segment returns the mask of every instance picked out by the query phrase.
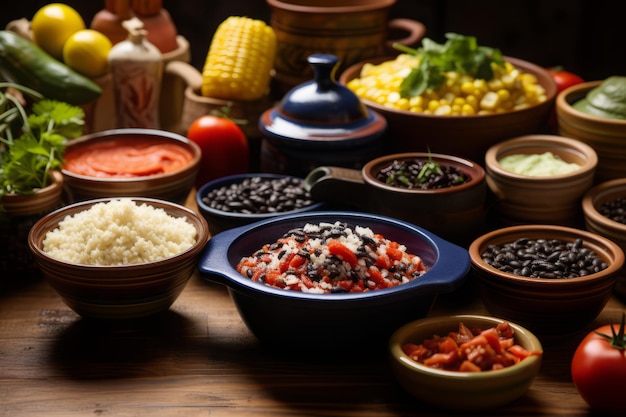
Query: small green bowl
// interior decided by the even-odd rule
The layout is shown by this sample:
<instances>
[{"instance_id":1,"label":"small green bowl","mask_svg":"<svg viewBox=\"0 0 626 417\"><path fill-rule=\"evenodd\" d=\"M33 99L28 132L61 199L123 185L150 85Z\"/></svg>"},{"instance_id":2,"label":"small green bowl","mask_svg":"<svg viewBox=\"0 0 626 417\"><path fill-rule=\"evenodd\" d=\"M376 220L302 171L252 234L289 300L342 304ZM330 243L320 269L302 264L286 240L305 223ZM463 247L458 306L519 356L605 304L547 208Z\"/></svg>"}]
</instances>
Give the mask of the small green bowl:
<instances>
[{"instance_id":1,"label":"small green bowl","mask_svg":"<svg viewBox=\"0 0 626 417\"><path fill-rule=\"evenodd\" d=\"M394 332L389 341L390 358L392 370L402 387L420 401L445 409L461 411L479 411L493 409L506 404L524 395L540 370L542 355L532 355L509 367L500 370L477 372L461 372L436 369L418 363L407 356L402 349L403 345L410 342L419 344L435 335L446 336L449 332L458 330L459 323L463 322L466 326L484 329L496 326L505 321L499 318L475 315L457 315L421 319L405 324ZM540 341L528 330L514 323L508 322L514 329L516 343L530 351L544 352Z\"/></svg>"}]
</instances>

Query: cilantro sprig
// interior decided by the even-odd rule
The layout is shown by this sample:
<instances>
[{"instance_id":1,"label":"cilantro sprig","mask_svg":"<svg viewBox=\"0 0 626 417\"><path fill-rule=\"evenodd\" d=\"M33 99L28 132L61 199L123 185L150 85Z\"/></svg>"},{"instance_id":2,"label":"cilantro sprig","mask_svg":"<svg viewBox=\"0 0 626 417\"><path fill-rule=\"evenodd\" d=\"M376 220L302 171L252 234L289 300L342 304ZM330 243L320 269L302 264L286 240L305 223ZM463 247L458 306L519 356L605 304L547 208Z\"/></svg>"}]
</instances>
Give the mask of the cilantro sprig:
<instances>
[{"instance_id":1,"label":"cilantro sprig","mask_svg":"<svg viewBox=\"0 0 626 417\"><path fill-rule=\"evenodd\" d=\"M67 141L82 135L84 122L84 111L79 107L63 102L47 99L36 91L18 84L2 82L0 86L0 199L7 194L32 194L49 183L49 172L60 167L63 162L63 154Z\"/></svg>"},{"instance_id":2,"label":"cilantro sprig","mask_svg":"<svg viewBox=\"0 0 626 417\"><path fill-rule=\"evenodd\" d=\"M394 49L420 57L418 66L412 69L410 73L403 81L400 87L400 95L406 98L420 95L426 90L435 89L446 81L445 73L451 71L469 75L478 79L491 80L494 76L492 64L505 65L501 52L497 49L478 45L476 37L462 35L454 33L446 33L447 42L440 44L429 38L423 38L421 48L415 49L399 44L394 44Z\"/></svg>"}]
</instances>

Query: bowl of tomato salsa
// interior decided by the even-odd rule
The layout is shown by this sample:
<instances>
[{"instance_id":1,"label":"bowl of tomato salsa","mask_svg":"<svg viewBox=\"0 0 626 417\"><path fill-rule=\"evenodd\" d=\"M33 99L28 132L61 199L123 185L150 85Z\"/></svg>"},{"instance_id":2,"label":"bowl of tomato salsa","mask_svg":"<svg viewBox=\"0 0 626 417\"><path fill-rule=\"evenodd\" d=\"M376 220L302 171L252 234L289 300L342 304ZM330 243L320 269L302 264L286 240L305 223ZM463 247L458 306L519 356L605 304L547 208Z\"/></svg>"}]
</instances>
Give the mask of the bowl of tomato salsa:
<instances>
[{"instance_id":1,"label":"bowl of tomato salsa","mask_svg":"<svg viewBox=\"0 0 626 417\"><path fill-rule=\"evenodd\" d=\"M337 347L365 343L383 348L390 334L401 324L426 316L438 294L452 292L461 287L469 270L469 259L467 250L413 224L384 216L350 211L318 211L285 215L226 230L211 237L199 264L200 276L208 281L226 286L238 311L249 330L263 342L278 346Z\"/></svg>"},{"instance_id":2,"label":"bowl of tomato salsa","mask_svg":"<svg viewBox=\"0 0 626 417\"><path fill-rule=\"evenodd\" d=\"M444 409L469 412L476 412L497 408L523 396L531 385L541 366L543 351L542 344L534 334L518 324L495 317L476 315L456 315L452 316L435 316L410 322L398 328L389 339L389 350L392 371L402 387L420 401Z\"/></svg>"},{"instance_id":3,"label":"bowl of tomato salsa","mask_svg":"<svg viewBox=\"0 0 626 417\"><path fill-rule=\"evenodd\" d=\"M181 203L185 201L193 186L199 168L201 149L193 142L181 135L171 132L153 129L126 128L102 131L82 136L69 142L64 153L64 163L62 170L71 198L75 201L82 201L95 198L136 196L161 199Z\"/></svg>"}]
</instances>

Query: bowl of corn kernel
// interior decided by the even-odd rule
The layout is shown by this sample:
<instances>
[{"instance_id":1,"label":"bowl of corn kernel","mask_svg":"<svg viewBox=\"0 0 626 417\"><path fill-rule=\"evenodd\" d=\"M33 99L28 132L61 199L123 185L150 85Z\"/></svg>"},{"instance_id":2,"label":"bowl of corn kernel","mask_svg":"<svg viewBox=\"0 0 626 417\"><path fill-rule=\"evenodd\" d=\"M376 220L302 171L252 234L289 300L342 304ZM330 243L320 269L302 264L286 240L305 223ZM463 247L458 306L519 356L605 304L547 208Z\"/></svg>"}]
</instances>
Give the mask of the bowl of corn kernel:
<instances>
[{"instance_id":1,"label":"bowl of corn kernel","mask_svg":"<svg viewBox=\"0 0 626 417\"><path fill-rule=\"evenodd\" d=\"M497 142L514 137L544 131L556 97L556 86L551 76L544 68L523 60L502 55L499 50L478 45L475 38L456 34L446 34L447 40L443 45L425 38L420 49L404 49L397 56L372 59L353 65L340 74L339 81L350 89L370 108L386 117L391 146L395 152L410 152L428 148L433 152L455 155L482 163L487 149Z\"/></svg>"}]
</instances>

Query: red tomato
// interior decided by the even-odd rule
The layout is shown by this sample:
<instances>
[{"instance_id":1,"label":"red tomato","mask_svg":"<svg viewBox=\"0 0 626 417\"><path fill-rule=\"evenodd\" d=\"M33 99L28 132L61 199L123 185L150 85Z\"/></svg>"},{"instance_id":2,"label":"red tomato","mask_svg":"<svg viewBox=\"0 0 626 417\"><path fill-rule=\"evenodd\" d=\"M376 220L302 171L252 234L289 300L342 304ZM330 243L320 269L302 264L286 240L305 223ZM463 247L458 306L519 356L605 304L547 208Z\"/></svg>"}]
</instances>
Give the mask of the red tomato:
<instances>
[{"instance_id":1,"label":"red tomato","mask_svg":"<svg viewBox=\"0 0 626 417\"><path fill-rule=\"evenodd\" d=\"M211 115L205 115L198 118L190 125L186 136L199 145L202 151L202 156L199 170L196 181L197 188L211 180L225 176L249 172L249 146L246 136L238 125L232 120L222 117Z\"/></svg>"},{"instance_id":2,"label":"red tomato","mask_svg":"<svg viewBox=\"0 0 626 417\"><path fill-rule=\"evenodd\" d=\"M557 86L557 94L569 87L575 85L579 84L584 82L583 78L573 73L564 70L557 67L549 69L550 73Z\"/></svg>"},{"instance_id":3,"label":"red tomato","mask_svg":"<svg viewBox=\"0 0 626 417\"><path fill-rule=\"evenodd\" d=\"M571 373L573 381L581 396L592 409L611 415L626 415L626 402L622 396L615 394L626 392L626 355L624 331L624 321L621 326L613 323L613 333L610 325L603 326L590 333L581 341L574 354L571 365Z\"/></svg>"}]
</instances>

